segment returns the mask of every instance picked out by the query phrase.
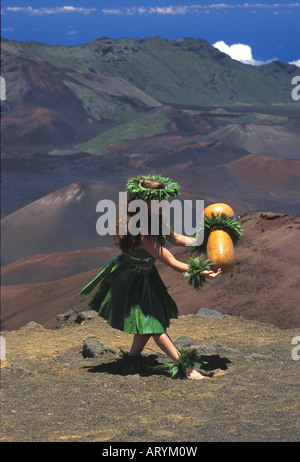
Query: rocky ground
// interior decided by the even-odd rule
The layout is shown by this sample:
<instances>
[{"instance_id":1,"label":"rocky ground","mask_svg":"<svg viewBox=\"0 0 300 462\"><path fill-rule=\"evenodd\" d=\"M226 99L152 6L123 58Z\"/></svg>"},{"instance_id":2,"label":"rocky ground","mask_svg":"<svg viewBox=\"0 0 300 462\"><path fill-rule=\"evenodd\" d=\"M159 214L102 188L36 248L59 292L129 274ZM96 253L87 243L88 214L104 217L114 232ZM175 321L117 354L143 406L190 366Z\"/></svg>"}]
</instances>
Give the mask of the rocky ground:
<instances>
[{"instance_id":1,"label":"rocky ground","mask_svg":"<svg viewBox=\"0 0 300 462\"><path fill-rule=\"evenodd\" d=\"M207 363L201 371L211 378L201 381L171 379L167 373L155 370L153 366L167 359L151 339L143 353L140 372L123 376L121 369L121 350L129 351L132 336L111 329L99 316L87 320L83 315L77 322L61 322L61 328L50 330L36 324L14 331L2 332L6 345L6 360L1 364L2 398L2 442L104 442L112 444L118 442L235 442L256 441L273 442L277 441L294 442L299 440L299 371L300 361L296 360L299 354L292 342L299 334L299 329L282 330L269 324L227 315L218 317L193 315L181 316L170 325L169 333L176 345L184 348L195 347ZM99 348L89 355L86 348L91 342Z\"/></svg>"}]
</instances>

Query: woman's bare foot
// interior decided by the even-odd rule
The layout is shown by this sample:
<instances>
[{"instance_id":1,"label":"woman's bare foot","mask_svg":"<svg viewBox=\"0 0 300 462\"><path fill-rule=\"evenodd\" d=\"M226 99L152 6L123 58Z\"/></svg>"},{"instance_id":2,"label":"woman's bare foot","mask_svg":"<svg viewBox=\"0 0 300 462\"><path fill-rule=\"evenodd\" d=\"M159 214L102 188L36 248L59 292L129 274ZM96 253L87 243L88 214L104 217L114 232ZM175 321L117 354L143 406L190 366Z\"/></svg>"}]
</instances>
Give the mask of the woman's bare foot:
<instances>
[{"instance_id":1,"label":"woman's bare foot","mask_svg":"<svg viewBox=\"0 0 300 462\"><path fill-rule=\"evenodd\" d=\"M194 369L193 369L186 373L188 374L186 375L188 379L195 380L209 379L209 377L205 376L198 372Z\"/></svg>"}]
</instances>

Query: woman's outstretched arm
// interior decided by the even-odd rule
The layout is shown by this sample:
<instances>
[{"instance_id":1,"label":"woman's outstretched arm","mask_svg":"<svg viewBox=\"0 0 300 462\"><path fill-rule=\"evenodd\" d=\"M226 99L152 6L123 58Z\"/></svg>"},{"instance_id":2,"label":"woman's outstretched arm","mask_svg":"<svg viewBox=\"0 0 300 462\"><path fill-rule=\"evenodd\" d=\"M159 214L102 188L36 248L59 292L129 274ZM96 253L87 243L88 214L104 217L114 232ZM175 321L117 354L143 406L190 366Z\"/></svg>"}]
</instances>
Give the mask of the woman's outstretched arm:
<instances>
[{"instance_id":1,"label":"woman's outstretched arm","mask_svg":"<svg viewBox=\"0 0 300 462\"><path fill-rule=\"evenodd\" d=\"M188 270L188 264L181 262L174 257L171 252L160 244L157 240L150 236L144 235L141 238L141 246L150 254L155 258L160 261L161 261L175 270L182 273Z\"/></svg>"},{"instance_id":2,"label":"woman's outstretched arm","mask_svg":"<svg viewBox=\"0 0 300 462\"><path fill-rule=\"evenodd\" d=\"M166 236L167 240L174 245L179 246L184 246L195 245L196 241L196 239L192 237L187 236L178 234L173 231L171 235Z\"/></svg>"},{"instance_id":3,"label":"woman's outstretched arm","mask_svg":"<svg viewBox=\"0 0 300 462\"><path fill-rule=\"evenodd\" d=\"M160 244L159 244L157 240L150 236L144 235L141 238L141 246L150 254L155 258L160 261L161 261L175 270L181 273L188 271L189 265L176 259L169 250L165 248ZM211 270L201 272L200 275L208 279L212 279L218 276L221 272L220 268L216 273Z\"/></svg>"}]
</instances>

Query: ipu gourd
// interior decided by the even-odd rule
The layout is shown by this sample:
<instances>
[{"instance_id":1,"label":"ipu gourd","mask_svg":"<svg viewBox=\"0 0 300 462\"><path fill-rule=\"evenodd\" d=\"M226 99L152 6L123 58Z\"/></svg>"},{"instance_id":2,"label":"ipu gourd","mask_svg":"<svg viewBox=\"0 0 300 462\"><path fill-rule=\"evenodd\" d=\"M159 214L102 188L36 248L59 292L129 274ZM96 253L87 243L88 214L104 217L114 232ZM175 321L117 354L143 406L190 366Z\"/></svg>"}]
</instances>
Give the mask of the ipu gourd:
<instances>
[{"instance_id":1,"label":"ipu gourd","mask_svg":"<svg viewBox=\"0 0 300 462\"><path fill-rule=\"evenodd\" d=\"M210 233L208 239L206 248L207 258L212 262L211 269L217 271L220 267L223 274L228 274L233 270L235 263L235 255L233 242L230 236L226 231L219 229L213 229ZM205 217L211 217L213 213L215 216L222 213L234 218L234 213L231 207L226 204L216 203L205 208L204 213Z\"/></svg>"}]
</instances>

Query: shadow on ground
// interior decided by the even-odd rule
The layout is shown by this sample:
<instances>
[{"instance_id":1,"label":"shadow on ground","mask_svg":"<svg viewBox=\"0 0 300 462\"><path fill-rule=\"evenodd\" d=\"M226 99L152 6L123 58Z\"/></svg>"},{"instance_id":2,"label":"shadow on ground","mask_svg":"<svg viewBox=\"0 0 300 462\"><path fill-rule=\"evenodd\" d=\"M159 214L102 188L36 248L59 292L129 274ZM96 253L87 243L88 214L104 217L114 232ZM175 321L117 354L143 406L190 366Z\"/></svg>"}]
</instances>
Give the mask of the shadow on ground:
<instances>
[{"instance_id":1,"label":"shadow on ground","mask_svg":"<svg viewBox=\"0 0 300 462\"><path fill-rule=\"evenodd\" d=\"M141 356L136 367L132 366L131 370L123 356L110 362L103 363L95 366L85 366L84 369L86 369L91 373L105 373L117 375L127 375L139 373L140 377L148 377L154 375L160 375L169 376L168 371L160 370L157 368L163 363L159 359L159 355L153 354L146 356ZM217 355L202 355L198 358L201 363L201 368L197 368L204 375L213 376L216 370L227 370L228 368L227 364L232 363L228 358Z\"/></svg>"}]
</instances>

